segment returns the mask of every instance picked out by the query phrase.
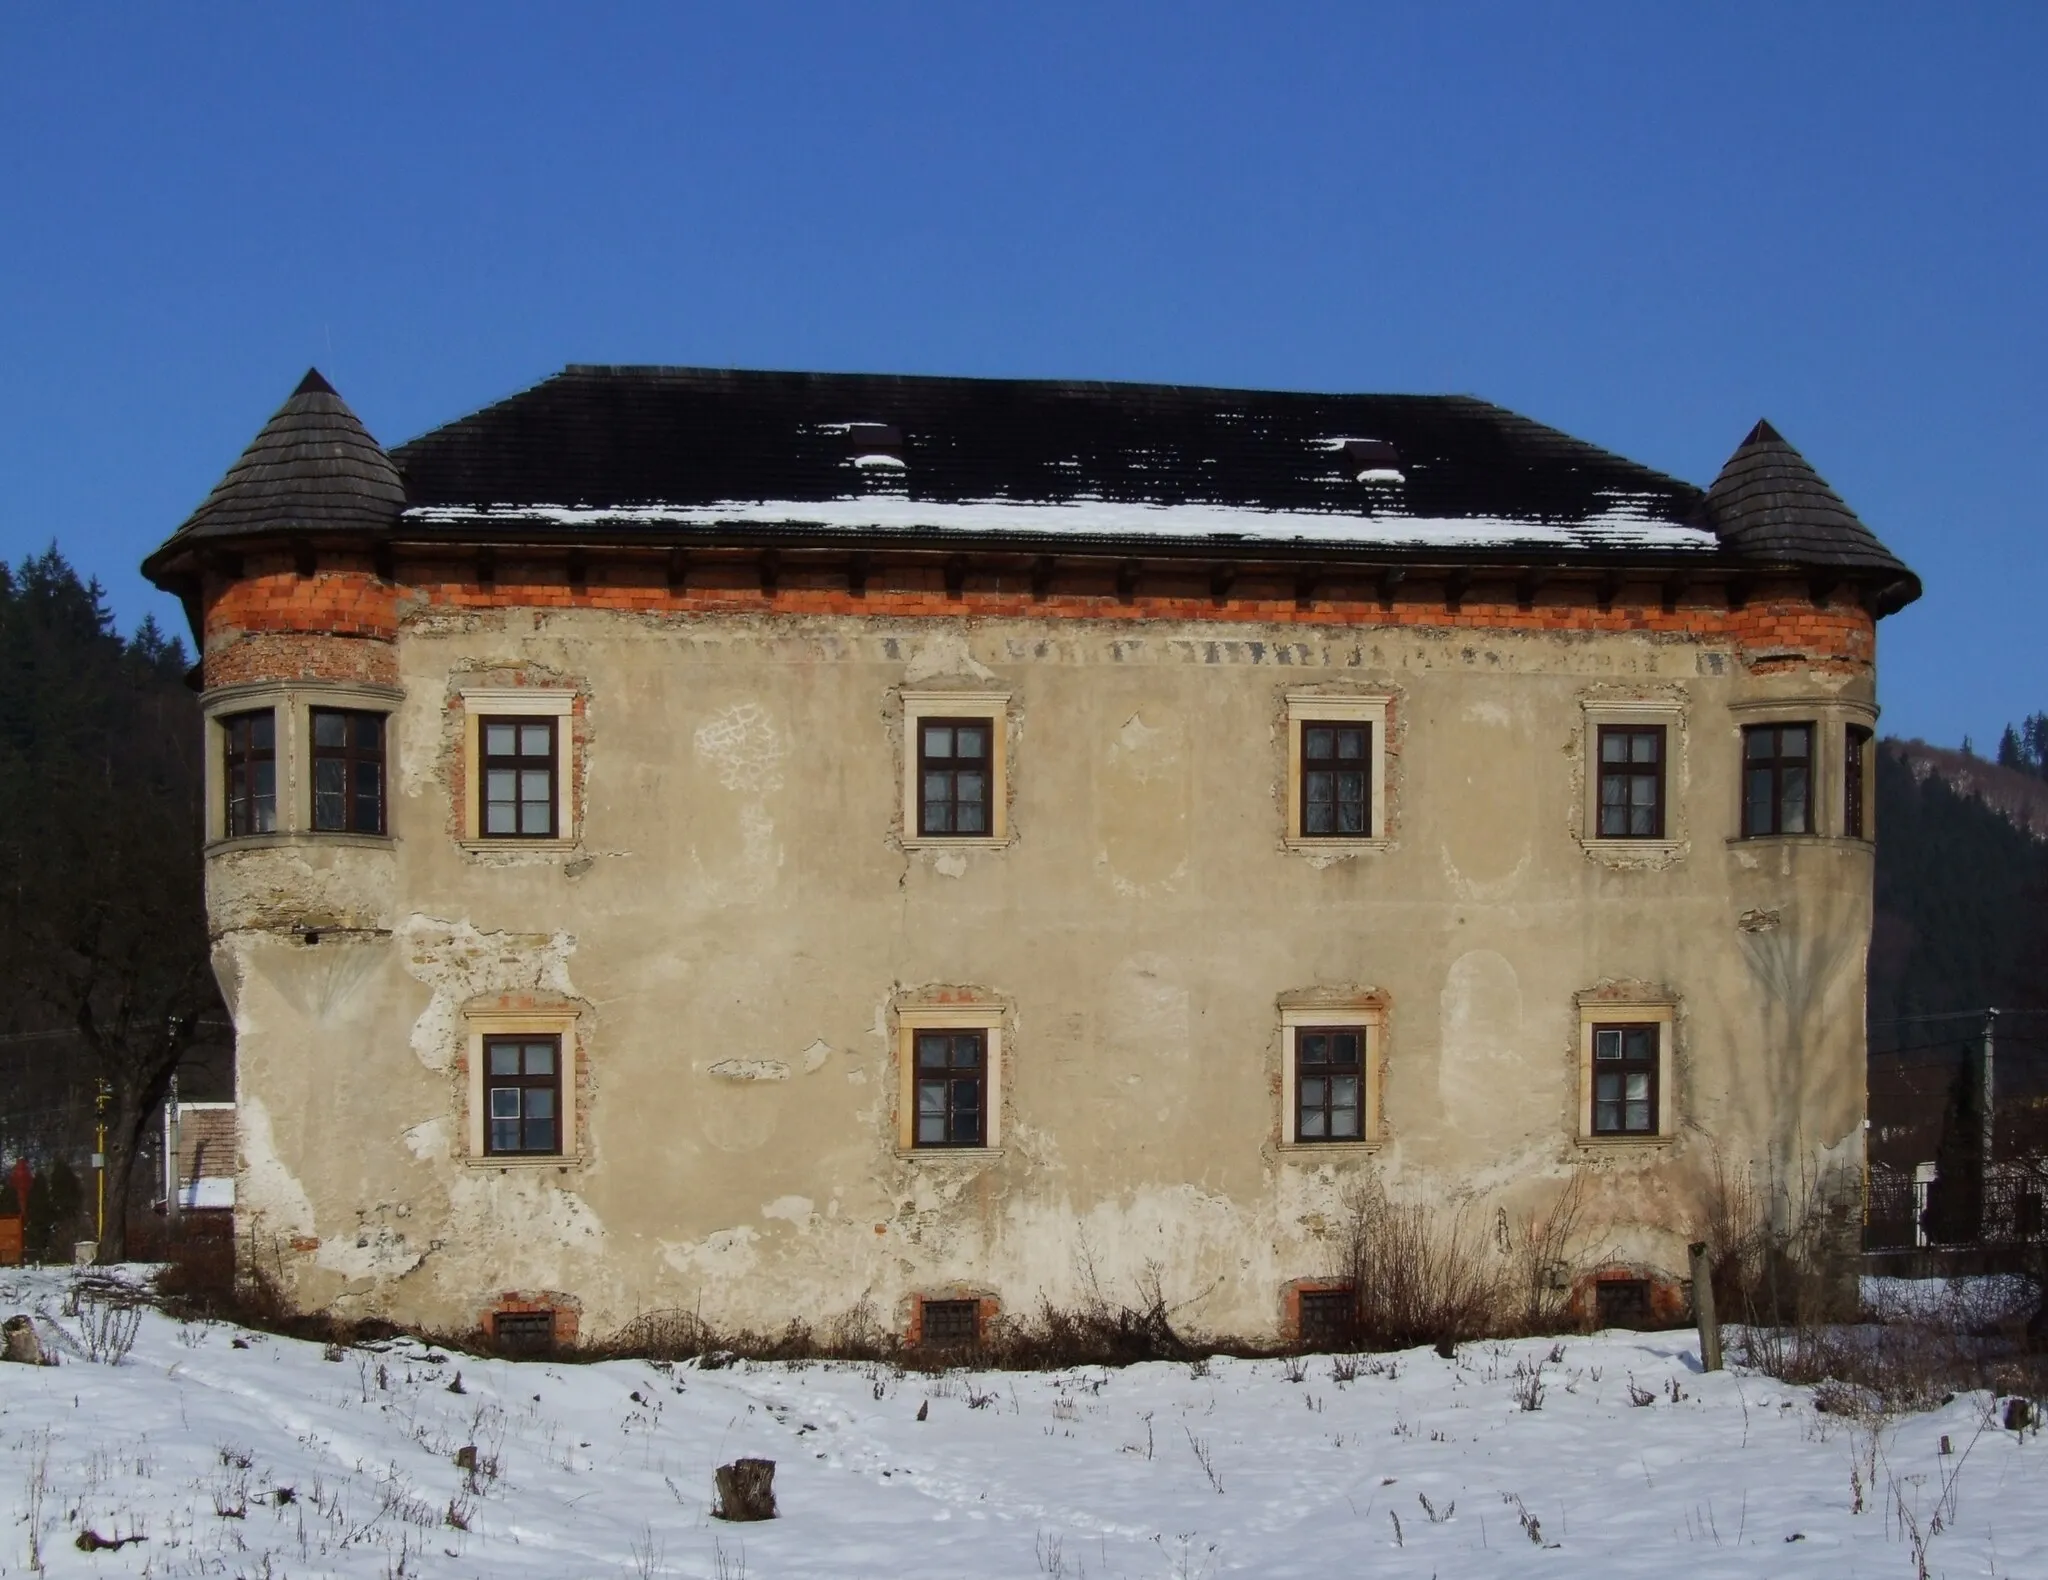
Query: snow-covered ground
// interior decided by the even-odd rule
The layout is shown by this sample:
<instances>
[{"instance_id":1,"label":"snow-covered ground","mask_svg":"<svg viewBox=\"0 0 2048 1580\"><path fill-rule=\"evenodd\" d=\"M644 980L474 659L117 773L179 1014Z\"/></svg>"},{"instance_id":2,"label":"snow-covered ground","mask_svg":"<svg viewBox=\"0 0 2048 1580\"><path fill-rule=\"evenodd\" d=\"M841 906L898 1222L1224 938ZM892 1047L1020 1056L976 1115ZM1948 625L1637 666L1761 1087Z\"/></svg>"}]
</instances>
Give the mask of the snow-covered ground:
<instances>
[{"instance_id":1,"label":"snow-covered ground","mask_svg":"<svg viewBox=\"0 0 2048 1580\"><path fill-rule=\"evenodd\" d=\"M1740 1371L1701 1375L1690 1333L1599 1335L1344 1359L1233 1361L1046 1374L900 1373L884 1366L507 1363L446 1354L408 1340L343 1351L148 1312L126 1361L112 1367L69 1353L58 1368L0 1367L0 1575L80 1575L597 1577L1067 1577L1600 1575L1913 1577L1916 1529L1932 1575L2048 1576L2048 1443L2002 1430L1981 1394L1876 1430L1816 1410L1810 1392ZM746 1454L774 1459L781 1519L742 1527L711 1519L712 1467ZM0 1273L0 1315L40 1308L64 1329L65 1273ZM86 1553L75 1544L85 1530L132 1545Z\"/></svg>"}]
</instances>

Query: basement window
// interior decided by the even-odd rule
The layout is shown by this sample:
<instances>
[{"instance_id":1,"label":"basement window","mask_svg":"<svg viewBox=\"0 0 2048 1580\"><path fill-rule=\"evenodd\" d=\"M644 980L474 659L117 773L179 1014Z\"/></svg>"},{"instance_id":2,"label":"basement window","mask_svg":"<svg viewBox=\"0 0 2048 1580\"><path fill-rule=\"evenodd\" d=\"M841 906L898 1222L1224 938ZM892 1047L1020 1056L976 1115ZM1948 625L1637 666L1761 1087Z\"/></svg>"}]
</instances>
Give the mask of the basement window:
<instances>
[{"instance_id":1,"label":"basement window","mask_svg":"<svg viewBox=\"0 0 2048 1580\"><path fill-rule=\"evenodd\" d=\"M1595 1285L1597 1328L1639 1330L1648 1329L1654 1325L1649 1283L1643 1279L1603 1279Z\"/></svg>"},{"instance_id":2,"label":"basement window","mask_svg":"<svg viewBox=\"0 0 2048 1580\"><path fill-rule=\"evenodd\" d=\"M921 1347L936 1349L959 1349L977 1347L981 1341L980 1302L972 1299L960 1300L924 1300L920 1302L920 1321L919 1340Z\"/></svg>"},{"instance_id":3,"label":"basement window","mask_svg":"<svg viewBox=\"0 0 2048 1580\"><path fill-rule=\"evenodd\" d=\"M498 1349L511 1354L547 1354L554 1348L555 1324L553 1311L500 1311L493 1315L493 1338Z\"/></svg>"},{"instance_id":4,"label":"basement window","mask_svg":"<svg viewBox=\"0 0 2048 1580\"><path fill-rule=\"evenodd\" d=\"M1354 1342L1357 1326L1355 1289L1345 1286L1301 1290L1298 1295L1297 1339L1302 1348L1318 1350L1344 1348Z\"/></svg>"}]
</instances>

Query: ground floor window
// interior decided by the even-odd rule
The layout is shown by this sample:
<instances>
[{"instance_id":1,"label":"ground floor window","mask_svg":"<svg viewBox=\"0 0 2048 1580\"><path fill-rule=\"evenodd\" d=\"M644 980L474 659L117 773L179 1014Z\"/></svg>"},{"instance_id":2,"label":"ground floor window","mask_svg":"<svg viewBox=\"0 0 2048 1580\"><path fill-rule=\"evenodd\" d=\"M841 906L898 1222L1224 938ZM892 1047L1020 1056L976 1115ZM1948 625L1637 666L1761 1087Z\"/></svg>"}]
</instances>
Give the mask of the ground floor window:
<instances>
[{"instance_id":1,"label":"ground floor window","mask_svg":"<svg viewBox=\"0 0 2048 1580\"><path fill-rule=\"evenodd\" d=\"M979 1030L921 1030L916 1033L917 1146L983 1146L985 1133L987 1059L986 1032Z\"/></svg>"},{"instance_id":2,"label":"ground floor window","mask_svg":"<svg viewBox=\"0 0 2048 1580\"><path fill-rule=\"evenodd\" d=\"M492 1155L561 1153L561 1040L558 1035L490 1035L484 1038L487 1102L486 1151Z\"/></svg>"}]
</instances>

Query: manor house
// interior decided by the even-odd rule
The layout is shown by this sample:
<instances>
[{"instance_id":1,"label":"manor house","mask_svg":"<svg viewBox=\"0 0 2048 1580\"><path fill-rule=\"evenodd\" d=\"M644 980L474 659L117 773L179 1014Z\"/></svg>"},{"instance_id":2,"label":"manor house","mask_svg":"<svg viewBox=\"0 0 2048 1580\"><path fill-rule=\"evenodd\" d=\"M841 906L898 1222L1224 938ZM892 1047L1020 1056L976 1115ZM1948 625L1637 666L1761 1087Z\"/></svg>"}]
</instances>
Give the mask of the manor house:
<instances>
[{"instance_id":1,"label":"manor house","mask_svg":"<svg viewBox=\"0 0 2048 1580\"><path fill-rule=\"evenodd\" d=\"M237 1028L239 1241L303 1308L517 1336L598 1338L660 1307L754 1329L864 1317L913 1341L968 1339L1004 1314L1157 1284L1186 1327L1254 1339L1341 1322L1345 1198L1368 1175L1397 1199L1458 1203L1483 1225L1534 1222L1579 1180L1586 1318L1672 1311L1717 1173L1789 1179L1861 1164L1876 624L1920 587L1782 436L1759 422L1706 491L1479 400L1104 384L580 366L387 452L313 372L145 569L183 600L200 639L209 787L205 855L215 965Z\"/></svg>"}]
</instances>

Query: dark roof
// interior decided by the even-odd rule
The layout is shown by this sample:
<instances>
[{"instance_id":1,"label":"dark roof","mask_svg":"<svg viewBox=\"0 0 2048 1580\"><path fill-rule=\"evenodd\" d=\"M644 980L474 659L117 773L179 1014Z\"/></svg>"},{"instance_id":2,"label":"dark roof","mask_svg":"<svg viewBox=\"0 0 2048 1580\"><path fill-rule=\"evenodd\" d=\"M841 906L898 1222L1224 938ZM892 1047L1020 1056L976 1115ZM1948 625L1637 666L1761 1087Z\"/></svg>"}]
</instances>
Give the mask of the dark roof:
<instances>
[{"instance_id":1,"label":"dark roof","mask_svg":"<svg viewBox=\"0 0 2048 1580\"><path fill-rule=\"evenodd\" d=\"M311 370L205 500L150 561L151 566L178 547L197 541L264 533L339 530L355 533L388 529L396 524L405 504L404 488L390 459L317 369Z\"/></svg>"},{"instance_id":2,"label":"dark roof","mask_svg":"<svg viewBox=\"0 0 2048 1580\"><path fill-rule=\"evenodd\" d=\"M1802 456L1767 420L1760 420L1727 462L1708 491L1705 504L1725 546L1743 556L1769 562L1881 572L1910 579L1910 570L1889 552Z\"/></svg>"},{"instance_id":3,"label":"dark roof","mask_svg":"<svg viewBox=\"0 0 2048 1580\"><path fill-rule=\"evenodd\" d=\"M1326 555L1505 564L1638 563L1813 568L1869 584L1883 612L1918 597L1918 583L1768 424L1759 423L1708 492L1478 399L1458 396L1335 395L1156 385L574 365L531 388L384 453L318 373L312 372L208 499L144 567L164 579L178 550L196 541L328 530L448 538L744 543L867 540L1009 549L1054 538L1077 552Z\"/></svg>"},{"instance_id":4,"label":"dark roof","mask_svg":"<svg viewBox=\"0 0 2048 1580\"><path fill-rule=\"evenodd\" d=\"M1697 488L1482 401L1463 397L1310 394L1122 384L574 365L539 385L396 449L414 517L453 526L467 513L540 506L643 512L662 505L701 515L721 505L774 501L800 507L881 495L936 505L1055 505L1088 502L1325 516L1330 535L1372 544L1375 523L1445 520L1588 528L1595 542L1621 519L1684 530L1700 502ZM1386 468L1385 445L1398 457L1399 481L1360 482L1360 467ZM1555 530L1534 536L1556 546Z\"/></svg>"}]
</instances>

